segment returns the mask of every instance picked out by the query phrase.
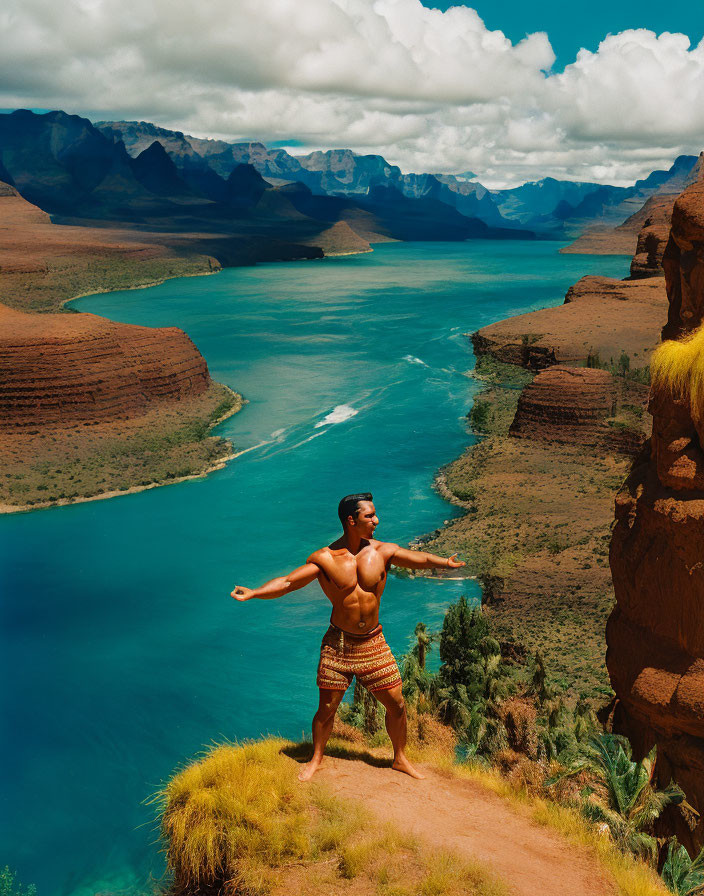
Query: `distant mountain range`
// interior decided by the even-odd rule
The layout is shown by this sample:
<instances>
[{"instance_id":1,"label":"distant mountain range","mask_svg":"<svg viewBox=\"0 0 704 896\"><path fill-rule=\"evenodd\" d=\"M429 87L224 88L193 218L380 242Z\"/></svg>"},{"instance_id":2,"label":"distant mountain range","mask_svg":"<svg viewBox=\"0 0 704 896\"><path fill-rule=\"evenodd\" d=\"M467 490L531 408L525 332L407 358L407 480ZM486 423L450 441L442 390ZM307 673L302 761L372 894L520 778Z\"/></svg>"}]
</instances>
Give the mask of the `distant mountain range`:
<instances>
[{"instance_id":1,"label":"distant mountain range","mask_svg":"<svg viewBox=\"0 0 704 896\"><path fill-rule=\"evenodd\" d=\"M617 224L637 211L651 196L680 191L697 158L681 155L668 171L657 171L628 188L547 179L505 190L488 190L471 174L404 173L379 155L359 155L345 148L294 156L282 149L270 149L261 143L236 143L198 138L143 122L96 122L58 111L41 114L21 110L0 116L0 180L15 186L24 198L52 215L56 222L104 221L139 229L190 235L188 244L229 264L260 259L301 257L369 250L369 243L387 240L459 240L483 238L571 238L594 223Z\"/></svg>"},{"instance_id":2,"label":"distant mountain range","mask_svg":"<svg viewBox=\"0 0 704 896\"><path fill-rule=\"evenodd\" d=\"M113 139L122 141L130 155L137 155L157 139L178 164L200 164L204 162L225 178L236 164L249 163L272 184L294 181L304 184L315 194L363 197L376 186L393 187L408 198L432 198L451 206L465 216L477 217L494 227L526 228L553 238L573 237L594 224L612 226L620 223L637 211L654 194L680 192L697 160L697 156L679 156L669 170L656 171L628 188L584 182L562 181L550 177L506 190L487 190L471 172L462 175L404 173L379 155L359 155L345 148L294 156L282 149L268 149L263 143L235 143L197 138L142 122L96 122L96 127Z\"/></svg>"},{"instance_id":3,"label":"distant mountain range","mask_svg":"<svg viewBox=\"0 0 704 896\"><path fill-rule=\"evenodd\" d=\"M216 257L222 264L365 251L371 242L390 240L457 240L491 238L532 238L530 231L493 227L486 221L442 200L445 185L433 180L432 189L419 184L404 192L401 172L378 157L359 157L348 151L306 159L307 165L324 164L323 170L307 168L282 151L269 151L261 144L236 144L199 140L149 125L104 123L98 128L86 119L59 111L41 114L21 110L0 116L0 180L14 186L25 199L52 215L56 223L104 222L136 229L187 235L187 248ZM343 185L347 189L325 190L324 185ZM184 242L173 239L173 245L183 249Z\"/></svg>"}]
</instances>

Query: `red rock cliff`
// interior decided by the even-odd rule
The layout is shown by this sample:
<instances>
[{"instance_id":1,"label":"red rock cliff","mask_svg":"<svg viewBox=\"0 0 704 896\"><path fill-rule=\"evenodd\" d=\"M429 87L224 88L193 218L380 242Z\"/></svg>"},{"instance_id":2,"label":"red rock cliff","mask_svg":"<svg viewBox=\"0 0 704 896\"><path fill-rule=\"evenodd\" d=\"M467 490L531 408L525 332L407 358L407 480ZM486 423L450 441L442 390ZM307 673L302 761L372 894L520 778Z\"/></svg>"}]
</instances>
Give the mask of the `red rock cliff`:
<instances>
[{"instance_id":1,"label":"red rock cliff","mask_svg":"<svg viewBox=\"0 0 704 896\"><path fill-rule=\"evenodd\" d=\"M176 328L152 328L115 323L88 313L32 315L12 310L0 304L0 430L61 424L94 423L123 419L145 411L156 404L199 395L207 389L210 381L206 362L186 334Z\"/></svg>"},{"instance_id":2,"label":"red rock cliff","mask_svg":"<svg viewBox=\"0 0 704 896\"><path fill-rule=\"evenodd\" d=\"M644 753L657 743L656 775L660 784L668 784L672 776L680 784L698 817L674 811L662 819L664 833L674 831L692 853L704 844L704 493L704 448L690 411L690 403L664 389L653 389L649 408L654 420L651 443L640 457L616 502L616 524L612 536L610 560L617 602L607 626L607 666L619 701L613 724L631 737L637 752ZM664 338L677 338L694 330L704 322L704 181L699 180L681 194L674 205L671 231L663 263L667 281L669 312Z\"/></svg>"},{"instance_id":3,"label":"red rock cliff","mask_svg":"<svg viewBox=\"0 0 704 896\"><path fill-rule=\"evenodd\" d=\"M590 445L602 444L609 435L609 430L604 421L614 414L617 398L612 375L608 371L586 368L574 368L558 365L542 371L522 391L515 416L510 429L510 436L558 443L563 442Z\"/></svg>"}]
</instances>

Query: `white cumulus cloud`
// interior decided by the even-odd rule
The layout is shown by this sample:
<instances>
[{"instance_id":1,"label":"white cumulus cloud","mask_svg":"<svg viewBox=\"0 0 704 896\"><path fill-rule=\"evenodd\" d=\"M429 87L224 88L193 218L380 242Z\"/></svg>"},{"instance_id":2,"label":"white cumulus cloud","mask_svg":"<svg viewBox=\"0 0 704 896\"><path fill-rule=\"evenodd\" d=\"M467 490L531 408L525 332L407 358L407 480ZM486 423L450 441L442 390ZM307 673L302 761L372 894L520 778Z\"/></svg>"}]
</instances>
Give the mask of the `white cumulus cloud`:
<instances>
[{"instance_id":1,"label":"white cumulus cloud","mask_svg":"<svg viewBox=\"0 0 704 896\"><path fill-rule=\"evenodd\" d=\"M417 0L210 0L118 0L6 0L0 12L0 105L59 108L96 118L143 119L196 134L238 140L300 140L310 148L347 146L362 152L378 152L408 171L476 171L490 186L547 176L626 183L669 161L679 152L698 152L704 144L704 43L692 48L686 35L633 30L607 36L595 52L582 51L562 73L551 72L555 57L546 33L535 33L514 45L501 31L490 31L473 8L427 9Z\"/></svg>"}]
</instances>

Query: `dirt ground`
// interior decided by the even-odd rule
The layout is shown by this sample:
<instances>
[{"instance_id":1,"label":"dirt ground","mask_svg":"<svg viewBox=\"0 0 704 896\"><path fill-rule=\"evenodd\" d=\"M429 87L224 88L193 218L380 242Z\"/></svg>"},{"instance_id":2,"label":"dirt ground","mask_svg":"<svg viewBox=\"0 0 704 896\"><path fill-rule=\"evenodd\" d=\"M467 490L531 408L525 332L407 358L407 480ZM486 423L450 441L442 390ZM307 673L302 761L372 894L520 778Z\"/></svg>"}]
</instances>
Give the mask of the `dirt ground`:
<instances>
[{"instance_id":1,"label":"dirt ground","mask_svg":"<svg viewBox=\"0 0 704 896\"><path fill-rule=\"evenodd\" d=\"M406 832L428 844L476 861L493 872L514 896L607 896L617 892L593 857L564 840L557 834L534 823L531 819L479 785L425 768L426 780L416 781L389 768L368 764L362 761L327 757L316 779L330 787L336 796L359 802L382 820L396 823Z\"/></svg>"}]
</instances>

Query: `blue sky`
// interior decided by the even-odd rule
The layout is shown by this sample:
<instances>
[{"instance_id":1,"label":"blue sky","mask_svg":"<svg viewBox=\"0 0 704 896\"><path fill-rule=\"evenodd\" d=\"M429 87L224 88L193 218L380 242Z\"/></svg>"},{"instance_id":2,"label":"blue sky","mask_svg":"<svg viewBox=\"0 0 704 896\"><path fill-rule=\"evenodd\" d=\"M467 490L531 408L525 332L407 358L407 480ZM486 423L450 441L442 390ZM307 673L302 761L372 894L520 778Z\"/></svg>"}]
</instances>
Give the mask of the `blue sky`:
<instances>
[{"instance_id":1,"label":"blue sky","mask_svg":"<svg viewBox=\"0 0 704 896\"><path fill-rule=\"evenodd\" d=\"M566 2L562 0L502 0L498 2L486 0L465 4L445 2L428 2L424 0L424 6L445 10L451 6L463 5L470 6L478 12L489 29L502 31L515 43L529 33L540 31L547 32L557 59L553 70L559 71L574 60L580 47L595 51L603 37L609 33L617 33L628 29L643 28L660 33L665 31L687 33L694 46L701 40L704 33L704 3L699 0L657 0L592 0L588 3Z\"/></svg>"}]
</instances>

